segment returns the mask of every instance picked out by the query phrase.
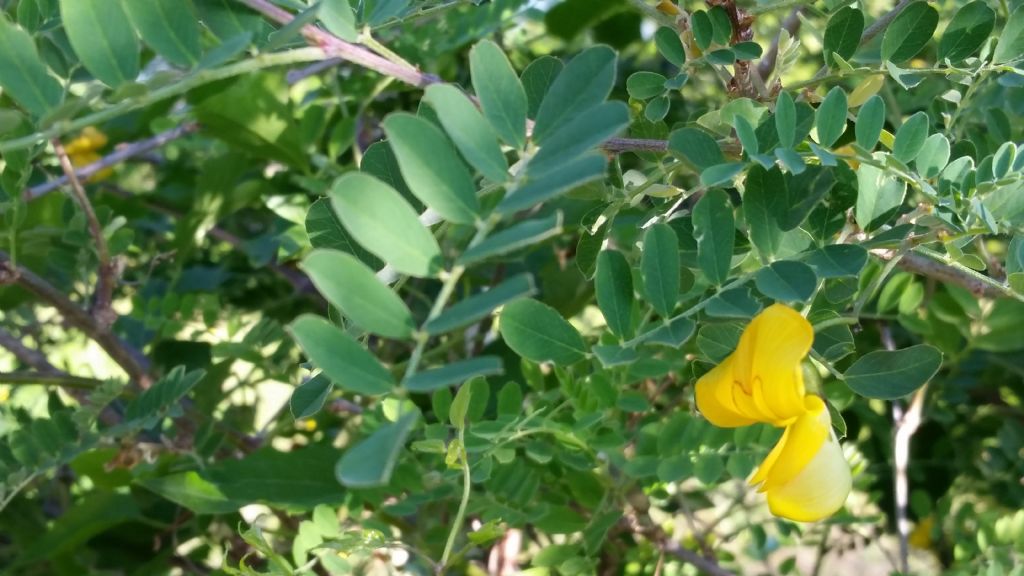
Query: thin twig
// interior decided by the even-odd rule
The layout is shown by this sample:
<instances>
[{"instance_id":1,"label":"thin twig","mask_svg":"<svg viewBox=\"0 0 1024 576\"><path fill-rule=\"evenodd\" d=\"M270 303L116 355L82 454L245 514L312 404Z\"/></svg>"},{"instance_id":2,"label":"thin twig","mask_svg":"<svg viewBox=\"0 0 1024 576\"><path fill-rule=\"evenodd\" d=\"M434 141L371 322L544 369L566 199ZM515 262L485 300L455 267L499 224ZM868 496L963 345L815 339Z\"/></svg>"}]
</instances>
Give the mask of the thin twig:
<instances>
[{"instance_id":1,"label":"thin twig","mask_svg":"<svg viewBox=\"0 0 1024 576\"><path fill-rule=\"evenodd\" d=\"M101 329L108 330L113 324L117 317L112 308L113 293L117 275L115 266L112 261L103 228L81 183L76 174L70 159L59 138L54 138L51 142L74 196L85 214L90 234L94 242L99 262L96 287L92 310L93 315Z\"/></svg>"},{"instance_id":2,"label":"thin twig","mask_svg":"<svg viewBox=\"0 0 1024 576\"><path fill-rule=\"evenodd\" d=\"M1 328L0 329L0 346L8 350L19 360L26 365L44 374L55 374L61 372L48 361L43 353L28 347L24 345L20 339L13 334Z\"/></svg>"},{"instance_id":3,"label":"thin twig","mask_svg":"<svg viewBox=\"0 0 1024 576\"><path fill-rule=\"evenodd\" d=\"M102 385L103 381L98 379L73 376L61 372L55 373L38 373L19 372L15 373L0 373L0 384L13 385L31 385L58 386L69 390L82 391L92 390Z\"/></svg>"},{"instance_id":4,"label":"thin twig","mask_svg":"<svg viewBox=\"0 0 1024 576\"><path fill-rule=\"evenodd\" d=\"M74 175L81 180L89 177L132 158L142 156L165 145L170 142L198 130L198 124L194 122L189 122L156 135L150 138L118 146L114 152L93 163L74 169ZM69 179L66 174L58 178L27 189L23 193L23 199L27 202L42 196L69 183Z\"/></svg>"},{"instance_id":5,"label":"thin twig","mask_svg":"<svg viewBox=\"0 0 1024 576\"><path fill-rule=\"evenodd\" d=\"M0 283L17 284L57 310L69 324L79 329L93 340L126 372L130 379L142 388L148 388L152 381L148 371L148 362L144 356L101 325L93 316L70 300L67 296L44 279L22 266L13 266L7 253L0 249Z\"/></svg>"}]
</instances>

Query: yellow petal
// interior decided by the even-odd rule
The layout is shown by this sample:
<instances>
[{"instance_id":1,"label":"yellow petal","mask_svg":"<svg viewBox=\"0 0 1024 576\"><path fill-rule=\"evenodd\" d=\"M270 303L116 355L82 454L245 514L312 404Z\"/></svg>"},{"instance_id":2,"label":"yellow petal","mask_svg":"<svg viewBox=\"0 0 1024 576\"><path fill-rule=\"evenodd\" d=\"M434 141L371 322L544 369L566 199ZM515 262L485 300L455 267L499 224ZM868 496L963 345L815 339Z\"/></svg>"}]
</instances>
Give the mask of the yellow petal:
<instances>
[{"instance_id":1,"label":"yellow petal","mask_svg":"<svg viewBox=\"0 0 1024 576\"><path fill-rule=\"evenodd\" d=\"M761 467L766 470L762 473L760 468L757 477L762 477L763 483L759 490L763 492L787 484L800 474L816 456L830 434L830 417L823 401L815 396L807 396L805 400L806 412L787 427L783 437L772 452L779 452L770 462L767 457ZM771 465L766 468L764 464Z\"/></svg>"},{"instance_id":2,"label":"yellow petal","mask_svg":"<svg viewBox=\"0 0 1024 576\"><path fill-rule=\"evenodd\" d=\"M784 305L774 304L756 316L743 332L736 353L735 375L758 409L764 413L767 421L779 426L786 425L805 411L804 402L805 390L800 363L810 350L814 335L813 328L807 320L796 311Z\"/></svg>"},{"instance_id":3,"label":"yellow petal","mask_svg":"<svg viewBox=\"0 0 1024 576\"><path fill-rule=\"evenodd\" d=\"M782 486L768 490L767 497L770 510L774 515L801 522L813 522L829 517L842 507L851 489L852 483L850 468L834 435L830 435L818 452L802 471L788 483Z\"/></svg>"},{"instance_id":4,"label":"yellow petal","mask_svg":"<svg viewBox=\"0 0 1024 576\"><path fill-rule=\"evenodd\" d=\"M733 357L730 356L698 380L695 392L697 407L709 421L717 426L729 428L753 424L757 421L747 417L740 411L735 402L734 388L740 388L735 382L733 376Z\"/></svg>"},{"instance_id":5,"label":"yellow petal","mask_svg":"<svg viewBox=\"0 0 1024 576\"><path fill-rule=\"evenodd\" d=\"M93 150L97 150L104 147L108 142L108 137L102 132L92 126L84 128L80 137L88 139L90 145Z\"/></svg>"}]
</instances>

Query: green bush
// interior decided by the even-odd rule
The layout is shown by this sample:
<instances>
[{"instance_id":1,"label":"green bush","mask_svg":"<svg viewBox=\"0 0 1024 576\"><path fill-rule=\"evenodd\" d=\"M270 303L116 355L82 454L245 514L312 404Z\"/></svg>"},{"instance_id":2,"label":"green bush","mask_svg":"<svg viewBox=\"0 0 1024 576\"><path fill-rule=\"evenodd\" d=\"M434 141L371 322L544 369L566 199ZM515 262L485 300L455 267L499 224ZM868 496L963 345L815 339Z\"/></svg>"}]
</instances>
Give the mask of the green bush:
<instances>
[{"instance_id":1,"label":"green bush","mask_svg":"<svg viewBox=\"0 0 1024 576\"><path fill-rule=\"evenodd\" d=\"M591 0L0 0L0 409L0 566L5 574L742 574L1024 574L1024 144L1024 6L1020 1L924 2Z\"/></svg>"}]
</instances>

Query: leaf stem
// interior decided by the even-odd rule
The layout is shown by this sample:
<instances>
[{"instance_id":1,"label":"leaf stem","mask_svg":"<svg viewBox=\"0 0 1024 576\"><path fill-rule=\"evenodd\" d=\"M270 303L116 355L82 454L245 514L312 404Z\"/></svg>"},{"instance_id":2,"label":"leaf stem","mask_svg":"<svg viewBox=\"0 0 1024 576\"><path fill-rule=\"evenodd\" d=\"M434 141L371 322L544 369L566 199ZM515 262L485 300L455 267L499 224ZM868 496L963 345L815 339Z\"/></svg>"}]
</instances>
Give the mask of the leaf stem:
<instances>
[{"instance_id":1,"label":"leaf stem","mask_svg":"<svg viewBox=\"0 0 1024 576\"><path fill-rule=\"evenodd\" d=\"M465 447L465 426L459 427L458 438L460 446L460 459L462 463L463 481L463 490L461 500L444 549L438 568L438 574L443 573L446 568L458 534L464 522L471 491L471 477L467 451Z\"/></svg>"},{"instance_id":2,"label":"leaf stem","mask_svg":"<svg viewBox=\"0 0 1024 576\"><path fill-rule=\"evenodd\" d=\"M126 100L113 106L71 121L61 121L44 130L22 137L0 142L0 153L27 148L43 142L89 126L101 123L127 113L184 93L196 88L216 81L249 73L262 69L297 63L319 61L325 58L325 52L319 48L302 48L285 52L261 54L246 60L215 69L197 71L182 78L179 82L153 90L137 100Z\"/></svg>"}]
</instances>

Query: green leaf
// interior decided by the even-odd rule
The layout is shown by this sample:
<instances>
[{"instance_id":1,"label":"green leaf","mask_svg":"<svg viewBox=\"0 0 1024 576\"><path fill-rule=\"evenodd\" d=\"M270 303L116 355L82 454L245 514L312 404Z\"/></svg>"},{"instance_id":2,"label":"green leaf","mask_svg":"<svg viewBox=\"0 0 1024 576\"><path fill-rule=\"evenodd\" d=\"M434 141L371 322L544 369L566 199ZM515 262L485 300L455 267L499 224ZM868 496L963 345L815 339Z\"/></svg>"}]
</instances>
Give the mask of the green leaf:
<instances>
[{"instance_id":1,"label":"green leaf","mask_svg":"<svg viewBox=\"0 0 1024 576\"><path fill-rule=\"evenodd\" d=\"M404 302L365 265L353 256L340 251L322 249L313 251L304 259L302 267L308 274L316 287L330 303L338 307L346 316L363 329L389 338L404 339L411 337L414 327L412 316Z\"/></svg>"},{"instance_id":2,"label":"green leaf","mask_svg":"<svg viewBox=\"0 0 1024 576\"><path fill-rule=\"evenodd\" d=\"M601 153L588 153L567 163L558 170L551 171L533 178L528 176L519 187L511 191L499 204L495 210L497 214L506 215L526 209L556 197L576 187L604 176L607 164L607 158Z\"/></svg>"},{"instance_id":3,"label":"green leaf","mask_svg":"<svg viewBox=\"0 0 1024 576\"><path fill-rule=\"evenodd\" d=\"M762 307L761 303L754 298L749 288L745 287L740 287L720 292L708 300L705 310L709 316L724 318L734 318L749 319L759 312Z\"/></svg>"},{"instance_id":4,"label":"green leaf","mask_svg":"<svg viewBox=\"0 0 1024 576\"><path fill-rule=\"evenodd\" d=\"M483 356L449 363L441 367L417 373L402 382L405 388L412 392L432 392L437 389L463 383L475 377L504 374L504 369L501 359L494 356Z\"/></svg>"},{"instance_id":5,"label":"green leaf","mask_svg":"<svg viewBox=\"0 0 1024 576\"><path fill-rule=\"evenodd\" d=\"M879 95L873 95L860 108L855 125L856 140L858 145L869 151L873 150L878 141L885 122L886 109L884 100Z\"/></svg>"},{"instance_id":6,"label":"green leaf","mask_svg":"<svg viewBox=\"0 0 1024 576\"><path fill-rule=\"evenodd\" d=\"M564 124L587 110L605 101L610 93L615 81L617 58L616 52L607 46L595 46L584 51L572 59L554 81L547 93L538 111L532 138L539 144L543 144L544 140Z\"/></svg>"},{"instance_id":7,"label":"green leaf","mask_svg":"<svg viewBox=\"0 0 1024 576\"><path fill-rule=\"evenodd\" d=\"M507 144L521 150L526 142L527 95L503 51L494 43L488 40L484 40L477 43L470 52L470 67L474 89L481 103L484 115L497 133Z\"/></svg>"},{"instance_id":8,"label":"green leaf","mask_svg":"<svg viewBox=\"0 0 1024 576\"><path fill-rule=\"evenodd\" d=\"M690 162L700 170L716 165L724 163L725 159L720 148L714 138L702 130L694 128L684 128L671 133L668 145L669 150L681 156Z\"/></svg>"},{"instance_id":9,"label":"green leaf","mask_svg":"<svg viewBox=\"0 0 1024 576\"><path fill-rule=\"evenodd\" d=\"M708 15L712 22L714 42L721 45L725 45L729 44L733 33L731 18L724 7L720 5L716 5L709 8Z\"/></svg>"},{"instance_id":10,"label":"green leaf","mask_svg":"<svg viewBox=\"0 0 1024 576\"><path fill-rule=\"evenodd\" d=\"M731 49L737 60L754 60L759 58L762 56L763 50L762 46L755 42L748 41L744 42L740 42L732 46Z\"/></svg>"},{"instance_id":11,"label":"green leaf","mask_svg":"<svg viewBox=\"0 0 1024 576\"><path fill-rule=\"evenodd\" d=\"M691 14L691 25L694 38L698 48L703 52L707 50L713 40L714 30L712 21L708 14L703 10L697 10Z\"/></svg>"},{"instance_id":12,"label":"green leaf","mask_svg":"<svg viewBox=\"0 0 1024 576\"><path fill-rule=\"evenodd\" d=\"M937 10L924 1L919 1L910 4L900 12L887 28L884 34L881 46L882 58L895 64L900 64L916 56L930 40L937 26L939 18Z\"/></svg>"},{"instance_id":13,"label":"green leaf","mask_svg":"<svg viewBox=\"0 0 1024 576\"><path fill-rule=\"evenodd\" d=\"M329 32L348 42L356 42L358 38L355 15L349 0L322 0L319 12L319 18Z\"/></svg>"},{"instance_id":14,"label":"green leaf","mask_svg":"<svg viewBox=\"0 0 1024 576\"><path fill-rule=\"evenodd\" d=\"M667 96L658 96L648 102L644 109L644 117L650 122L659 122L664 119L668 112L671 105L671 102Z\"/></svg>"},{"instance_id":15,"label":"green leaf","mask_svg":"<svg viewBox=\"0 0 1024 576\"><path fill-rule=\"evenodd\" d=\"M567 163L602 143L622 130L629 124L629 110L624 102L606 102L597 105L581 113L574 118L564 123L547 139L542 147L528 163L526 170L528 176L538 177L556 169L560 170Z\"/></svg>"},{"instance_id":16,"label":"green leaf","mask_svg":"<svg viewBox=\"0 0 1024 576\"><path fill-rule=\"evenodd\" d=\"M135 80L139 72L139 47L133 27L120 1L102 0L60 0L60 9L64 27L72 47L86 69L98 79L112 88Z\"/></svg>"},{"instance_id":17,"label":"green leaf","mask_svg":"<svg viewBox=\"0 0 1024 576\"><path fill-rule=\"evenodd\" d=\"M404 179L415 196L449 221L461 224L472 224L478 219L480 209L472 176L445 135L435 126L425 119L406 113L397 113L387 116L382 125L395 154Z\"/></svg>"},{"instance_id":18,"label":"green leaf","mask_svg":"<svg viewBox=\"0 0 1024 576\"><path fill-rule=\"evenodd\" d=\"M402 273L422 277L434 277L442 270L440 249L433 235L421 224L410 206L394 189L373 177L359 173L349 173L336 180L329 193L335 212L349 233L368 250Z\"/></svg>"},{"instance_id":19,"label":"green leaf","mask_svg":"<svg viewBox=\"0 0 1024 576\"><path fill-rule=\"evenodd\" d=\"M530 299L521 299L506 305L500 315L499 330L507 345L521 357L539 363L549 361L557 365L567 366L583 359L586 353L586 348L583 340L577 330L552 308L540 302Z\"/></svg>"},{"instance_id":20,"label":"green leaf","mask_svg":"<svg viewBox=\"0 0 1024 576\"><path fill-rule=\"evenodd\" d=\"M267 38L267 42L263 48L266 50L275 50L283 47L296 40L306 26L311 24L316 20L322 3L318 2L308 6L301 4L296 4L294 7L300 10L294 17L279 28L270 32Z\"/></svg>"},{"instance_id":21,"label":"green leaf","mask_svg":"<svg viewBox=\"0 0 1024 576\"><path fill-rule=\"evenodd\" d=\"M554 81L564 68L563 63L557 58L550 56L543 56L530 63L522 73L520 80L525 91L528 103L528 118L534 119L544 98Z\"/></svg>"},{"instance_id":22,"label":"green leaf","mask_svg":"<svg viewBox=\"0 0 1024 576\"><path fill-rule=\"evenodd\" d=\"M628 346L612 345L597 345L592 348L592 351L603 367L608 368L630 364L636 361L640 357L638 352L634 349Z\"/></svg>"},{"instance_id":23,"label":"green leaf","mask_svg":"<svg viewBox=\"0 0 1024 576\"><path fill-rule=\"evenodd\" d=\"M532 278L529 274L524 273L513 277L495 287L474 295L451 306L434 319L426 322L425 329L429 335L438 335L474 323L490 315L495 309L510 302L533 295L536 291Z\"/></svg>"},{"instance_id":24,"label":"green leaf","mask_svg":"<svg viewBox=\"0 0 1024 576\"><path fill-rule=\"evenodd\" d=\"M216 514L227 514L235 512L247 503L233 500L226 495L213 483L205 479L196 470L152 478L144 478L136 483L162 497L199 515Z\"/></svg>"},{"instance_id":25,"label":"green leaf","mask_svg":"<svg viewBox=\"0 0 1024 576\"><path fill-rule=\"evenodd\" d=\"M836 86L829 92L816 111L816 124L819 143L829 149L842 135L846 127L846 119L848 106L846 94L841 87Z\"/></svg>"},{"instance_id":26,"label":"green leaf","mask_svg":"<svg viewBox=\"0 0 1024 576\"><path fill-rule=\"evenodd\" d=\"M1021 59L1024 54L1024 6L1018 6L1012 13L1003 29L996 47L993 53L993 63L1000 64Z\"/></svg>"},{"instance_id":27,"label":"green leaf","mask_svg":"<svg viewBox=\"0 0 1024 576\"><path fill-rule=\"evenodd\" d=\"M467 96L454 86L446 84L435 84L427 88L425 99L435 110L442 124L464 158L483 175L494 182L504 182L508 177L508 164L498 142L496 133ZM437 158L431 157L432 163ZM413 176L407 176L411 181ZM441 172L439 166L436 171Z\"/></svg>"},{"instance_id":28,"label":"green leaf","mask_svg":"<svg viewBox=\"0 0 1024 576\"><path fill-rule=\"evenodd\" d=\"M701 185L706 188L723 185L730 184L733 180L747 165L741 162L729 162L708 167L702 171L700 177Z\"/></svg>"},{"instance_id":29,"label":"green leaf","mask_svg":"<svg viewBox=\"0 0 1024 576\"><path fill-rule=\"evenodd\" d=\"M915 158L923 146L929 132L929 117L924 111L916 113L904 122L896 132L892 153L894 157L904 163L908 163Z\"/></svg>"},{"instance_id":30,"label":"green leaf","mask_svg":"<svg viewBox=\"0 0 1024 576\"><path fill-rule=\"evenodd\" d=\"M0 16L0 86L20 105L35 116L42 116L59 106L63 100L63 88L55 78L49 75L46 67L40 59L32 38L28 33L10 22L4 17Z\"/></svg>"},{"instance_id":31,"label":"green leaf","mask_svg":"<svg viewBox=\"0 0 1024 576\"><path fill-rule=\"evenodd\" d=\"M806 264L796 261L777 261L766 267L760 269L753 277L758 290L764 295L777 301L786 302L803 302L809 300L814 293L818 279L813 269Z\"/></svg>"},{"instance_id":32,"label":"green leaf","mask_svg":"<svg viewBox=\"0 0 1024 576\"><path fill-rule=\"evenodd\" d=\"M418 412L407 412L395 422L381 426L370 436L346 451L336 465L335 476L342 485L351 488L369 488L387 485L390 481L393 471L407 439L418 418Z\"/></svg>"},{"instance_id":33,"label":"green leaf","mask_svg":"<svg viewBox=\"0 0 1024 576\"><path fill-rule=\"evenodd\" d=\"M265 26L259 14L231 0L194 0L199 18L215 37L224 42L247 34L257 37L260 30Z\"/></svg>"},{"instance_id":34,"label":"green leaf","mask_svg":"<svg viewBox=\"0 0 1024 576\"><path fill-rule=\"evenodd\" d=\"M666 346L673 348L679 348L684 342L690 338L695 330L696 325L692 320L686 317L680 316L671 319L667 319L663 324L651 330L640 335L634 339L634 343L656 344Z\"/></svg>"},{"instance_id":35,"label":"green leaf","mask_svg":"<svg viewBox=\"0 0 1024 576\"><path fill-rule=\"evenodd\" d=\"M558 235L562 232L562 212L554 212L549 217L521 222L510 227L493 234L478 244L467 249L457 260L458 265L468 266L483 260L533 245Z\"/></svg>"},{"instance_id":36,"label":"green leaf","mask_svg":"<svg viewBox=\"0 0 1024 576\"><path fill-rule=\"evenodd\" d=\"M391 19L400 17L406 10L409 6L411 0L363 0L363 14L367 23L372 27L376 27Z\"/></svg>"},{"instance_id":37,"label":"green leaf","mask_svg":"<svg viewBox=\"0 0 1024 576\"><path fill-rule=\"evenodd\" d=\"M759 253L763 262L771 261L779 251L782 241L783 233L774 215L780 210L774 204L786 197L786 181L779 169L774 166L770 171L760 166L754 166L747 173L743 198L743 209L749 232L751 243Z\"/></svg>"},{"instance_id":38,"label":"green leaf","mask_svg":"<svg viewBox=\"0 0 1024 576\"><path fill-rule=\"evenodd\" d=\"M169 62L180 67L190 68L198 64L202 51L200 43L200 29L191 0L123 0L129 16L140 36L150 47Z\"/></svg>"},{"instance_id":39,"label":"green leaf","mask_svg":"<svg viewBox=\"0 0 1024 576\"><path fill-rule=\"evenodd\" d=\"M948 163L951 151L949 140L943 134L937 133L928 137L921 148L916 157L915 162L918 173L925 178L933 178L938 176Z\"/></svg>"},{"instance_id":40,"label":"green leaf","mask_svg":"<svg viewBox=\"0 0 1024 576\"><path fill-rule=\"evenodd\" d=\"M389 372L378 362L376 358L353 338L321 317L309 314L302 314L290 324L289 330L293 338L317 367L338 386L347 391L367 395L378 395L390 392L394 386L394 380Z\"/></svg>"},{"instance_id":41,"label":"green leaf","mask_svg":"<svg viewBox=\"0 0 1024 576\"><path fill-rule=\"evenodd\" d=\"M995 27L996 13L982 0L976 0L961 7L949 22L939 43L938 56L939 61L947 59L954 62L960 61L974 54L985 42Z\"/></svg>"},{"instance_id":42,"label":"green leaf","mask_svg":"<svg viewBox=\"0 0 1024 576\"><path fill-rule=\"evenodd\" d=\"M859 46L864 27L865 21L862 11L849 5L834 12L829 19L825 30L823 42L826 62L833 66L835 62L829 55L836 54L844 60L850 60Z\"/></svg>"},{"instance_id":43,"label":"green leaf","mask_svg":"<svg viewBox=\"0 0 1024 576\"><path fill-rule=\"evenodd\" d=\"M293 418L297 420L311 417L320 411L333 389L333 382L321 372L299 386L293 392L289 404Z\"/></svg>"},{"instance_id":44,"label":"green leaf","mask_svg":"<svg viewBox=\"0 0 1024 576\"><path fill-rule=\"evenodd\" d=\"M634 300L631 268L624 255L616 250L604 250L598 255L595 282L595 289L598 306L602 312L609 328L612 332L621 338L628 339L632 337L633 333L632 313Z\"/></svg>"},{"instance_id":45,"label":"green leaf","mask_svg":"<svg viewBox=\"0 0 1024 576\"><path fill-rule=\"evenodd\" d=\"M810 253L804 258L804 262L811 266L819 278L835 278L859 275L867 260L867 251L861 246L849 244L838 244L825 246Z\"/></svg>"},{"instance_id":46,"label":"green leaf","mask_svg":"<svg viewBox=\"0 0 1024 576\"><path fill-rule=\"evenodd\" d=\"M662 26L655 32L655 43L659 52L664 58L677 67L682 67L686 61L686 56L685 51L677 30L667 26Z\"/></svg>"},{"instance_id":47,"label":"green leaf","mask_svg":"<svg viewBox=\"0 0 1024 576\"><path fill-rule=\"evenodd\" d=\"M658 223L651 226L644 235L641 267L645 298L662 317L668 317L676 305L680 291L680 255L677 236L669 224Z\"/></svg>"},{"instance_id":48,"label":"green leaf","mask_svg":"<svg viewBox=\"0 0 1024 576\"><path fill-rule=\"evenodd\" d=\"M147 389L125 408L125 422L138 421L152 422L153 418L161 418L198 384L205 375L205 371L201 370L186 371L184 366L177 366L158 381Z\"/></svg>"},{"instance_id":49,"label":"green leaf","mask_svg":"<svg viewBox=\"0 0 1024 576\"><path fill-rule=\"evenodd\" d=\"M666 91L665 84L667 79L662 75L654 72L642 71L638 71L631 75L627 80L626 86L628 94L633 98L644 100L660 95Z\"/></svg>"},{"instance_id":50,"label":"green leaf","mask_svg":"<svg viewBox=\"0 0 1024 576\"><path fill-rule=\"evenodd\" d=\"M309 160L304 150L303 136L298 126L290 120L294 115L287 98L287 89L283 75L272 73L249 74L226 86L196 91L190 94L190 100L194 103L196 116L206 132L259 157L271 158L303 170L307 167Z\"/></svg>"},{"instance_id":51,"label":"green leaf","mask_svg":"<svg viewBox=\"0 0 1024 576\"><path fill-rule=\"evenodd\" d=\"M794 101L787 91L780 92L776 103L775 118L775 124L781 146L788 149L796 145L796 110Z\"/></svg>"},{"instance_id":52,"label":"green leaf","mask_svg":"<svg viewBox=\"0 0 1024 576\"><path fill-rule=\"evenodd\" d=\"M315 248L340 250L354 255L374 270L378 270L384 266L383 262L367 251L354 241L345 229L331 207L329 199L320 198L311 205L305 220L305 227L311 245Z\"/></svg>"},{"instance_id":53,"label":"green leaf","mask_svg":"<svg viewBox=\"0 0 1024 576\"><path fill-rule=\"evenodd\" d=\"M395 189L412 206L414 211L418 213L423 211L425 207L419 199L410 190L402 176L396 155L388 142L384 140L370 145L363 157L359 167L361 171L376 178Z\"/></svg>"},{"instance_id":54,"label":"green leaf","mask_svg":"<svg viewBox=\"0 0 1024 576\"><path fill-rule=\"evenodd\" d=\"M937 373L942 363L942 353L932 346L923 344L896 351L873 351L861 357L844 372L845 381L853 391L865 397L886 400L894 400L904 397L926 383Z\"/></svg>"},{"instance_id":55,"label":"green leaf","mask_svg":"<svg viewBox=\"0 0 1024 576\"><path fill-rule=\"evenodd\" d=\"M732 65L737 59L735 54L732 49L726 48L718 49L710 52L705 55L705 59L710 63L725 66Z\"/></svg>"},{"instance_id":56,"label":"green leaf","mask_svg":"<svg viewBox=\"0 0 1024 576\"><path fill-rule=\"evenodd\" d=\"M744 116L737 114L733 119L735 131L744 151L749 159L753 159L758 154L759 150L758 140L755 129L751 124Z\"/></svg>"},{"instance_id":57,"label":"green leaf","mask_svg":"<svg viewBox=\"0 0 1024 576\"><path fill-rule=\"evenodd\" d=\"M62 555L76 552L89 540L117 526L130 522L134 524L144 519L135 498L132 494L96 490L87 492L62 511L61 515L51 523L46 532L41 531L34 533L33 538L25 540L25 547L20 555L16 556L17 561L9 564L31 564L41 560L49 561Z\"/></svg>"},{"instance_id":58,"label":"green leaf","mask_svg":"<svg viewBox=\"0 0 1024 576\"><path fill-rule=\"evenodd\" d=\"M731 322L718 324L705 324L698 332L696 343L699 350L709 359L713 362L720 362L732 352L738 344L743 328L741 324Z\"/></svg>"},{"instance_id":59,"label":"green leaf","mask_svg":"<svg viewBox=\"0 0 1024 576\"><path fill-rule=\"evenodd\" d=\"M448 419L455 428L460 430L465 427L466 416L469 410L471 399L472 401L473 389L472 382L465 382L458 390L450 406Z\"/></svg>"},{"instance_id":60,"label":"green leaf","mask_svg":"<svg viewBox=\"0 0 1024 576\"><path fill-rule=\"evenodd\" d=\"M906 186L904 182L888 175L886 171L867 164L861 164L857 171L858 181L858 192L855 210L855 218L858 225L865 230L873 230L885 222L903 203Z\"/></svg>"},{"instance_id":61,"label":"green leaf","mask_svg":"<svg viewBox=\"0 0 1024 576\"><path fill-rule=\"evenodd\" d=\"M694 235L697 241L698 253L698 263L708 280L715 284L721 285L728 279L735 236L733 211L727 194L722 189L710 189L698 202L693 210Z\"/></svg>"}]
</instances>

